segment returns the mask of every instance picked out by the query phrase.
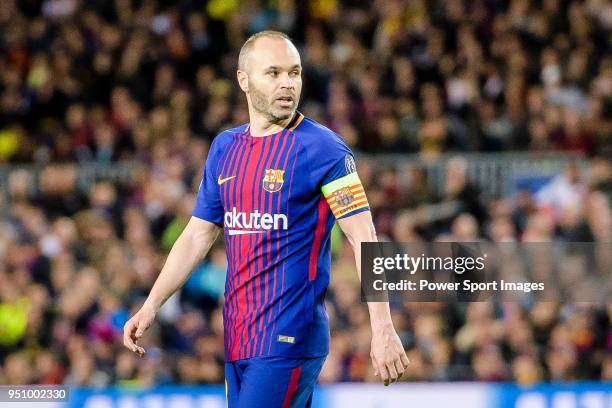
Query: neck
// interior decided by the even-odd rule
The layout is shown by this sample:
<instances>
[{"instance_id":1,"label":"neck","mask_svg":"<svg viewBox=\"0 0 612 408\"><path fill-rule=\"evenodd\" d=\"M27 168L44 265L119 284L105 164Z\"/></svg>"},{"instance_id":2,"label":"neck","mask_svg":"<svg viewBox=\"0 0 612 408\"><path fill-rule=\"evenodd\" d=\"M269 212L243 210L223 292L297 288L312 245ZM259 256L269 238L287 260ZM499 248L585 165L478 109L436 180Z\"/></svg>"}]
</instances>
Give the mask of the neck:
<instances>
[{"instance_id":1,"label":"neck","mask_svg":"<svg viewBox=\"0 0 612 408\"><path fill-rule=\"evenodd\" d=\"M291 121L294 117L295 113L291 115L286 119L281 120L277 121L273 121L251 108L249 108L249 127L251 135L258 136L265 136L277 133L286 127Z\"/></svg>"}]
</instances>

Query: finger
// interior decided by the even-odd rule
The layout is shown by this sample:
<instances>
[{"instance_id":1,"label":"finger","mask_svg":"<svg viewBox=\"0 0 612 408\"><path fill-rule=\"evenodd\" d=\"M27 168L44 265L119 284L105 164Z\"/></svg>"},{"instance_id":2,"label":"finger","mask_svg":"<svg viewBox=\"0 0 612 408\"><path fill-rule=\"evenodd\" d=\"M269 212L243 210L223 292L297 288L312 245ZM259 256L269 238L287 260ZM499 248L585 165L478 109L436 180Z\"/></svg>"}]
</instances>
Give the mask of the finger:
<instances>
[{"instance_id":1,"label":"finger","mask_svg":"<svg viewBox=\"0 0 612 408\"><path fill-rule=\"evenodd\" d=\"M131 338L126 338L128 339L124 340L124 344L130 351L135 352L137 351L137 345L133 342Z\"/></svg>"},{"instance_id":2,"label":"finger","mask_svg":"<svg viewBox=\"0 0 612 408\"><path fill-rule=\"evenodd\" d=\"M141 338L146 328L144 326L140 321L137 328L135 335L136 339L137 339Z\"/></svg>"},{"instance_id":3,"label":"finger","mask_svg":"<svg viewBox=\"0 0 612 408\"><path fill-rule=\"evenodd\" d=\"M406 354L405 351L402 351L401 355L401 359L402 363L406 369L407 369L410 363L409 359Z\"/></svg>"},{"instance_id":4,"label":"finger","mask_svg":"<svg viewBox=\"0 0 612 408\"><path fill-rule=\"evenodd\" d=\"M405 369L402 362L400 358L397 358L394 364L398 375L397 380L400 380L403 375L405 371Z\"/></svg>"},{"instance_id":5,"label":"finger","mask_svg":"<svg viewBox=\"0 0 612 408\"><path fill-rule=\"evenodd\" d=\"M388 362L387 362L386 366L389 373L389 382L392 383L393 383L397 380L398 376L395 366L394 361L390 361Z\"/></svg>"},{"instance_id":6,"label":"finger","mask_svg":"<svg viewBox=\"0 0 612 408\"><path fill-rule=\"evenodd\" d=\"M378 365L376 359L372 354L371 357L372 363L374 370L374 375L377 376L379 375Z\"/></svg>"},{"instance_id":7,"label":"finger","mask_svg":"<svg viewBox=\"0 0 612 408\"><path fill-rule=\"evenodd\" d=\"M385 386L388 386L389 384L389 374L387 369L385 365L383 364L379 364L378 366L378 370Z\"/></svg>"},{"instance_id":8,"label":"finger","mask_svg":"<svg viewBox=\"0 0 612 408\"><path fill-rule=\"evenodd\" d=\"M133 322L129 321L125 324L124 329L124 333L123 338L125 347L133 351L136 351L134 350L136 346L132 338L132 333L134 329L134 327Z\"/></svg>"},{"instance_id":9,"label":"finger","mask_svg":"<svg viewBox=\"0 0 612 408\"><path fill-rule=\"evenodd\" d=\"M134 333L136 329L135 323L132 321L128 321L124 328L124 344L127 348L133 352L139 354L141 357L144 353L144 350L135 343Z\"/></svg>"},{"instance_id":10,"label":"finger","mask_svg":"<svg viewBox=\"0 0 612 408\"><path fill-rule=\"evenodd\" d=\"M142 335L142 331L141 330L139 334L139 330L136 326L132 337L134 339L133 344L134 342L134 349L133 351L141 357L145 354L145 352L144 348L138 345L138 341L139 339Z\"/></svg>"},{"instance_id":11,"label":"finger","mask_svg":"<svg viewBox=\"0 0 612 408\"><path fill-rule=\"evenodd\" d=\"M133 342L134 346L132 351L141 357L145 354L144 348L138 345L137 340L136 340Z\"/></svg>"}]
</instances>

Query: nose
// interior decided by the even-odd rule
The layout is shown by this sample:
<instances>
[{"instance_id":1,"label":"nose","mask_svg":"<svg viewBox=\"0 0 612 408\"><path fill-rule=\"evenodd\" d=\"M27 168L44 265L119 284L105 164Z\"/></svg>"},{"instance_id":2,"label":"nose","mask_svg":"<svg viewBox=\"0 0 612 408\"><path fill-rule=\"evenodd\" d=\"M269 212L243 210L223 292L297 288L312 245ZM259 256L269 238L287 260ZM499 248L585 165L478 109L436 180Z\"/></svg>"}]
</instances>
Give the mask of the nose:
<instances>
[{"instance_id":1,"label":"nose","mask_svg":"<svg viewBox=\"0 0 612 408\"><path fill-rule=\"evenodd\" d=\"M286 72L281 75L280 80L280 87L284 89L294 89L295 87L295 82L293 78L289 75L290 74Z\"/></svg>"}]
</instances>

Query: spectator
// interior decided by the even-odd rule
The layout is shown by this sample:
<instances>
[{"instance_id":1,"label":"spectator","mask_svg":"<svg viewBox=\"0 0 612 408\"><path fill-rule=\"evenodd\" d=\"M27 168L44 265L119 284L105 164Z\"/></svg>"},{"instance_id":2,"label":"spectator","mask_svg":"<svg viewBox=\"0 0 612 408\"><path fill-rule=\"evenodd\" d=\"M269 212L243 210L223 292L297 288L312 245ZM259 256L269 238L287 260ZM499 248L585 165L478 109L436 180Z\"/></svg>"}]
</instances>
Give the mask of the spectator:
<instances>
[{"instance_id":1,"label":"spectator","mask_svg":"<svg viewBox=\"0 0 612 408\"><path fill-rule=\"evenodd\" d=\"M138 385L223 382L223 327L219 300L226 266L221 241L197 269L184 290L165 304L156 323L142 340L148 356L139 361L117 343L118 330L150 289L168 250L188 220L210 142L220 130L248 120L245 102L234 84L237 48L252 31L279 26L302 48L305 84L301 110L335 130L353 149L362 153L415 153L425 161L404 174L401 163L394 167L376 158L362 157L357 163L381 239L410 242L447 239L537 242L582 240L609 243L612 237L610 149L612 90L612 59L608 56L609 6L604 2L511 1L507 8L491 2L448 1L436 8L423 1L315 2L307 7L296 1L251 4L249 11L221 2L162 2L157 0L102 2L57 1L21 2L6 0L0 8L0 163L35 165L40 171L14 170L0 189L0 384ZM492 303L457 305L432 302L396 305L392 317L411 359L406 379L417 381L451 380L514 381L527 385L547 380L612 379L612 307L578 309L566 303L536 302L508 307ZM320 381L375 381L368 364L368 324L352 256L340 234L334 236L333 272L326 302L334 338ZM581 153L589 173L573 163L535 195L524 190L511 197L488 197L470 176L470 161L459 156L448 160L438 190L427 160L449 153L509 150ZM128 162L135 169L113 181L90 179L91 164L111 175Z\"/></svg>"}]
</instances>

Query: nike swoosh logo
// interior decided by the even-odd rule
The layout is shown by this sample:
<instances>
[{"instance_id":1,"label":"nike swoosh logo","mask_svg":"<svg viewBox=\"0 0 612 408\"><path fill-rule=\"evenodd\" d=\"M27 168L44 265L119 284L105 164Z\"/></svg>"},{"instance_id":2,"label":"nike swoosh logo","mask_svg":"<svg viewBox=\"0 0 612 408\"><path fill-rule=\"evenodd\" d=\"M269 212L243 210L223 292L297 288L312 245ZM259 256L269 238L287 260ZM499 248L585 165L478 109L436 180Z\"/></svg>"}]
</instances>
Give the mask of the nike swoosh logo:
<instances>
[{"instance_id":1,"label":"nike swoosh logo","mask_svg":"<svg viewBox=\"0 0 612 408\"><path fill-rule=\"evenodd\" d=\"M237 176L232 176L225 178L221 178L219 175L217 182L218 180L218 185L221 185L235 178Z\"/></svg>"}]
</instances>

